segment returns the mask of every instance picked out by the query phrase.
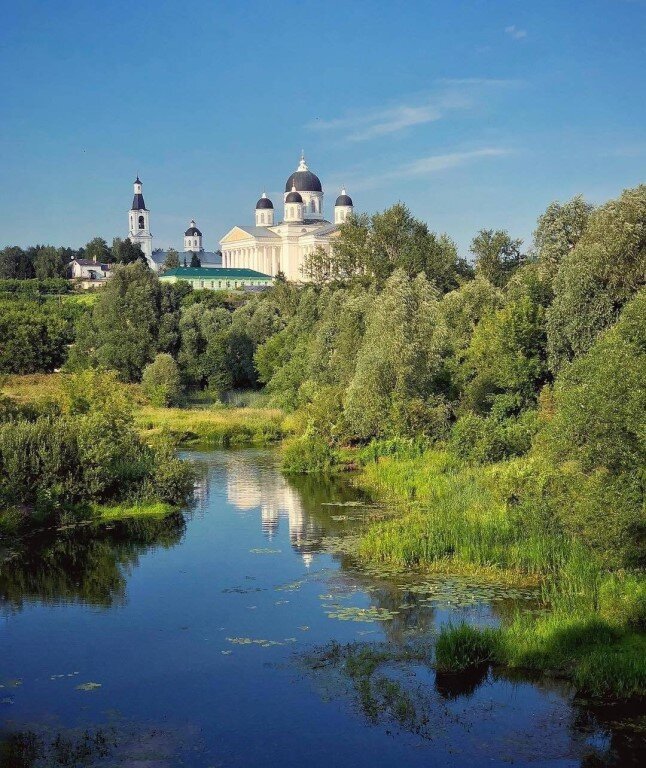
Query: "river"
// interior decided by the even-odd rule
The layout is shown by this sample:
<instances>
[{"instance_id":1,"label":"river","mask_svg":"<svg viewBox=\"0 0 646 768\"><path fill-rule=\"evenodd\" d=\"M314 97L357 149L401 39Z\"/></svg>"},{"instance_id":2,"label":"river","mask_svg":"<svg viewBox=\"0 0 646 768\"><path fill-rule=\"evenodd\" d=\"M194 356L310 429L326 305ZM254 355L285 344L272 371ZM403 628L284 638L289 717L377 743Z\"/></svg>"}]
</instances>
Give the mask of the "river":
<instances>
[{"instance_id":1,"label":"river","mask_svg":"<svg viewBox=\"0 0 646 768\"><path fill-rule=\"evenodd\" d=\"M4 749L0 765L36 765L218 766L354 766L620 766L638 764L644 759L632 721L616 706L595 707L577 699L564 681L532 682L483 670L479 675L438 677L418 649L430 646L436 629L449 620L495 624L512 611L533 609L535 594L471 584L455 579L394 576L360 569L352 558L352 540L369 519L388 513L343 480L286 479L279 472L275 452L251 450L190 453L200 472L194 507L164 520L151 519L43 532L26 540L7 557L0 572L1 628L0 704ZM367 683L348 674L347 643L356 643L351 653L382 650L385 658Z\"/></svg>"}]
</instances>

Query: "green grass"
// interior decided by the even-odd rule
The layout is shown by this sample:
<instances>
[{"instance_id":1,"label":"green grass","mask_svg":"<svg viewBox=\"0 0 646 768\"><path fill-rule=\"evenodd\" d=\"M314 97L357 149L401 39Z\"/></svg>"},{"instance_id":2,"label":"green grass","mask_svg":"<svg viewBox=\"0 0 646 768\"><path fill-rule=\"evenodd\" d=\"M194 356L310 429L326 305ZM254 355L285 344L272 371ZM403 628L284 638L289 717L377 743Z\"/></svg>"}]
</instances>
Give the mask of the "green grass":
<instances>
[{"instance_id":1,"label":"green grass","mask_svg":"<svg viewBox=\"0 0 646 768\"><path fill-rule=\"evenodd\" d=\"M495 492L495 484L487 469L462 466L451 454L440 451L428 451L413 458L384 457L365 466L359 482L377 496L407 503L402 514L373 526L362 538L359 553L365 560L404 569L413 567L438 572L461 572L493 577L512 582L536 582L544 573L559 571L568 557L569 545L565 540L547 534L537 526L533 527L526 521L520 521Z\"/></svg>"},{"instance_id":2,"label":"green grass","mask_svg":"<svg viewBox=\"0 0 646 768\"><path fill-rule=\"evenodd\" d=\"M133 518L148 517L159 517L168 515L175 509L172 505L160 502L143 502L145 503L131 504L126 503L113 505L94 505L92 508L92 518L104 522Z\"/></svg>"},{"instance_id":3,"label":"green grass","mask_svg":"<svg viewBox=\"0 0 646 768\"><path fill-rule=\"evenodd\" d=\"M168 434L180 445L187 446L221 447L257 445L264 445L281 439L285 435L284 418L282 412L272 409L211 407L207 408L161 408L150 406L144 406L135 411L135 422L142 435L146 438L152 438L159 434Z\"/></svg>"},{"instance_id":4,"label":"green grass","mask_svg":"<svg viewBox=\"0 0 646 768\"><path fill-rule=\"evenodd\" d=\"M438 637L435 648L436 668L441 672L461 672L494 661L499 654L499 632L494 629L478 629L465 624L461 624L457 626L450 626L442 629Z\"/></svg>"},{"instance_id":5,"label":"green grass","mask_svg":"<svg viewBox=\"0 0 646 768\"><path fill-rule=\"evenodd\" d=\"M413 567L436 572L463 573L509 581L535 581L541 585L544 614L520 614L499 629L479 629L462 625L442 630L436 646L436 664L439 672L463 671L489 662L509 667L550 672L570 678L579 690L594 696L632 697L646 695L646 578L642 572L605 571L590 550L577 540L547 530L538 517L507 504L495 484L506 464L488 468L464 466L448 453L435 450L418 453L407 448L391 454L371 451L360 482L377 496L401 503L401 514L372 525L360 540L359 555L366 561L405 570Z\"/></svg>"}]
</instances>

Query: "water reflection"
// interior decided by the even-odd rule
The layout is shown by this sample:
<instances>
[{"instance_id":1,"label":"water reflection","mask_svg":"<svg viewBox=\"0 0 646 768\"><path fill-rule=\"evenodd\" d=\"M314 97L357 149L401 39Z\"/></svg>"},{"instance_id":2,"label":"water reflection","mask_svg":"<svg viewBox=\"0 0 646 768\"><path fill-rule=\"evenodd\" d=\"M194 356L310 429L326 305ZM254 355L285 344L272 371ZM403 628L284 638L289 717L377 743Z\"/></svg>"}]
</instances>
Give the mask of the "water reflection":
<instances>
[{"instance_id":1,"label":"water reflection","mask_svg":"<svg viewBox=\"0 0 646 768\"><path fill-rule=\"evenodd\" d=\"M181 541L186 525L183 514L177 513L166 517L134 519L103 526L83 526L56 531L47 531L26 538L19 543L0 568L0 608L4 611L20 610L24 604L36 601L46 604L81 603L106 608L124 603L128 575L137 565L142 554L153 548L171 548Z\"/></svg>"}]
</instances>

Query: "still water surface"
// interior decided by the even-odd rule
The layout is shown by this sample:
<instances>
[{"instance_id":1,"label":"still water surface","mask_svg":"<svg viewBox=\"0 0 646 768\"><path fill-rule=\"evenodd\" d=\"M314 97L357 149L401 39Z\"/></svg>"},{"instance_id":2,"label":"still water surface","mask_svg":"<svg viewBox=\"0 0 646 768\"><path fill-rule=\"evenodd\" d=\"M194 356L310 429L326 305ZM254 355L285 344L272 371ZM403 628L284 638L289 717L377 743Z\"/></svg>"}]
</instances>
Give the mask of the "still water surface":
<instances>
[{"instance_id":1,"label":"still water surface","mask_svg":"<svg viewBox=\"0 0 646 768\"><path fill-rule=\"evenodd\" d=\"M349 543L368 517L384 513L346 483L283 479L271 451L224 451L189 454L202 473L194 508L165 520L130 521L98 529L79 528L34 536L3 565L0 574L1 621L0 706L4 738L30 730L51 741L59 732L72 739L88 727L107 733L111 749L84 758L88 764L144 766L355 766L635 766L644 758L633 725L616 706L593 709L574 699L566 684L503 679L490 673L471 678L438 678L424 662L385 664L379 675L397 681L418 709L411 722L399 722L387 712L368 713L342 668L312 663L332 641L401 649L431 640L436 629L446 621L497 623L506 613L532 605L532 595L470 585L453 579L402 578L361 571L352 560Z\"/></svg>"}]
</instances>

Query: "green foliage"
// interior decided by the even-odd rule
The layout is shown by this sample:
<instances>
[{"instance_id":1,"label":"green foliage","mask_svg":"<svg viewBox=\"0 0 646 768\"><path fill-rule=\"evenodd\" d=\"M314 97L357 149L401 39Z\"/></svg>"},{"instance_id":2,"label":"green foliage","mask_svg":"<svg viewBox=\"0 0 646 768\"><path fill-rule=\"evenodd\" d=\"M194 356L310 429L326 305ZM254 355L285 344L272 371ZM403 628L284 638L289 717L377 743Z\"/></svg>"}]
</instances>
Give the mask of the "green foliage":
<instances>
[{"instance_id":1,"label":"green foliage","mask_svg":"<svg viewBox=\"0 0 646 768\"><path fill-rule=\"evenodd\" d=\"M338 463L338 453L330 446L326 440L316 435L307 434L287 442L284 446L282 468L286 474L322 474L329 473Z\"/></svg>"},{"instance_id":2,"label":"green foliage","mask_svg":"<svg viewBox=\"0 0 646 768\"><path fill-rule=\"evenodd\" d=\"M96 237L87 243L84 249L84 257L93 261L100 263L110 263L116 260L116 256L110 249L104 238Z\"/></svg>"},{"instance_id":3,"label":"green foliage","mask_svg":"<svg viewBox=\"0 0 646 768\"><path fill-rule=\"evenodd\" d=\"M131 264L137 262L147 266L146 258L139 243L133 243L129 238L123 239L114 237L111 251L111 261L123 264Z\"/></svg>"},{"instance_id":4,"label":"green foliage","mask_svg":"<svg viewBox=\"0 0 646 768\"><path fill-rule=\"evenodd\" d=\"M469 413L460 417L453 427L450 438L450 446L458 457L475 464L480 464L501 461L511 457L524 455L531 449L533 435L539 430L535 411L524 411L519 417L498 418L494 416L484 417Z\"/></svg>"},{"instance_id":5,"label":"green foliage","mask_svg":"<svg viewBox=\"0 0 646 768\"><path fill-rule=\"evenodd\" d=\"M0 294L9 294L13 296L28 297L68 294L72 293L72 287L69 281L61 277L48 277L40 279L27 279L23 280L15 279L4 279L0 280Z\"/></svg>"},{"instance_id":6,"label":"green foliage","mask_svg":"<svg viewBox=\"0 0 646 768\"><path fill-rule=\"evenodd\" d=\"M513 273L519 267L521 259L520 247L523 240L513 240L505 230L481 230L472 241L470 248L475 257L475 267L476 275L484 278L497 287L502 288L506 285Z\"/></svg>"},{"instance_id":7,"label":"green foliage","mask_svg":"<svg viewBox=\"0 0 646 768\"><path fill-rule=\"evenodd\" d=\"M174 269L180 267L179 254L177 250L173 248L169 248L166 254L163 266L164 270Z\"/></svg>"},{"instance_id":8,"label":"green foliage","mask_svg":"<svg viewBox=\"0 0 646 768\"><path fill-rule=\"evenodd\" d=\"M426 397L433 392L435 381L441 376L442 360L441 356L445 333L438 308L437 291L421 276L410 281L402 270L393 274L373 303L366 320L366 331L357 358L355 373L349 385L344 404L349 431L361 439L401 434L406 435L421 424L425 432L429 417L424 412L428 405Z\"/></svg>"},{"instance_id":9,"label":"green foliage","mask_svg":"<svg viewBox=\"0 0 646 768\"><path fill-rule=\"evenodd\" d=\"M423 272L442 293L456 287L460 276L469 275L470 271L466 263L458 258L456 246L446 235L438 236L430 232L426 224L414 218L404 204L398 203L385 211L371 216L352 217L340 227L341 235L336 242L332 254L325 254L318 250L306 264L305 274L317 281L367 277L381 285L397 270L403 270L410 279Z\"/></svg>"},{"instance_id":10,"label":"green foliage","mask_svg":"<svg viewBox=\"0 0 646 768\"><path fill-rule=\"evenodd\" d=\"M534 302L530 296L525 295L509 301L503 308L483 317L474 332L469 346L465 352L462 373L464 381L464 404L479 413L489 413L498 395L511 395L518 398L519 407L527 407L533 403L540 388L547 379L547 370L545 350L545 312L542 306Z\"/></svg>"},{"instance_id":11,"label":"green foliage","mask_svg":"<svg viewBox=\"0 0 646 768\"><path fill-rule=\"evenodd\" d=\"M190 265L188 265L192 268L197 268L201 267L201 261L198 254L195 252L191 252L191 256Z\"/></svg>"},{"instance_id":12,"label":"green foliage","mask_svg":"<svg viewBox=\"0 0 646 768\"><path fill-rule=\"evenodd\" d=\"M559 268L562 261L577 244L584 232L593 209L592 205L585 202L580 195L563 204L556 202L551 203L543 214L539 217L534 235L534 250L541 272L550 284Z\"/></svg>"},{"instance_id":13,"label":"green foliage","mask_svg":"<svg viewBox=\"0 0 646 768\"><path fill-rule=\"evenodd\" d=\"M548 345L550 364L554 371L559 371L568 361L590 349L598 335L616 321L622 307L644 284L646 277L646 184L633 189L625 191L619 199L610 202L595 211L590 217L585 230L575 246L563 259L554 283L555 299L548 312Z\"/></svg>"},{"instance_id":14,"label":"green foliage","mask_svg":"<svg viewBox=\"0 0 646 768\"><path fill-rule=\"evenodd\" d=\"M499 636L497 631L493 629L477 629L463 623L459 625L443 627L438 636L435 648L436 668L441 672L460 672L487 664L496 660L500 653L499 648Z\"/></svg>"},{"instance_id":15,"label":"green foliage","mask_svg":"<svg viewBox=\"0 0 646 768\"><path fill-rule=\"evenodd\" d=\"M86 311L81 305L50 298L36 296L28 298L20 291L6 298L0 298L0 372L9 373L21 373L50 372L62 366L66 359L69 345L74 340L74 325Z\"/></svg>"},{"instance_id":16,"label":"green foliage","mask_svg":"<svg viewBox=\"0 0 646 768\"><path fill-rule=\"evenodd\" d=\"M135 429L129 410L114 389L114 380L97 372L88 372L68 381L68 404L65 412L54 415L40 415L29 421L23 418L14 418L0 425L0 507L20 506L39 515L57 515L76 506L92 503L146 500L179 503L185 500L192 487L192 471L186 463L178 460L168 446L161 443L154 449L144 444Z\"/></svg>"},{"instance_id":17,"label":"green foliage","mask_svg":"<svg viewBox=\"0 0 646 768\"><path fill-rule=\"evenodd\" d=\"M174 359L168 353L160 353L155 358L144 370L142 377L142 389L153 405L167 406L177 403L181 394L181 382L179 369Z\"/></svg>"},{"instance_id":18,"label":"green foliage","mask_svg":"<svg viewBox=\"0 0 646 768\"><path fill-rule=\"evenodd\" d=\"M77 367L87 364L88 359L103 367L118 371L123 381L139 381L144 368L155 357L161 314L161 290L158 278L140 261L130 264L115 268L113 274L93 307L91 321L79 327L76 347L73 351L71 365Z\"/></svg>"}]
</instances>

